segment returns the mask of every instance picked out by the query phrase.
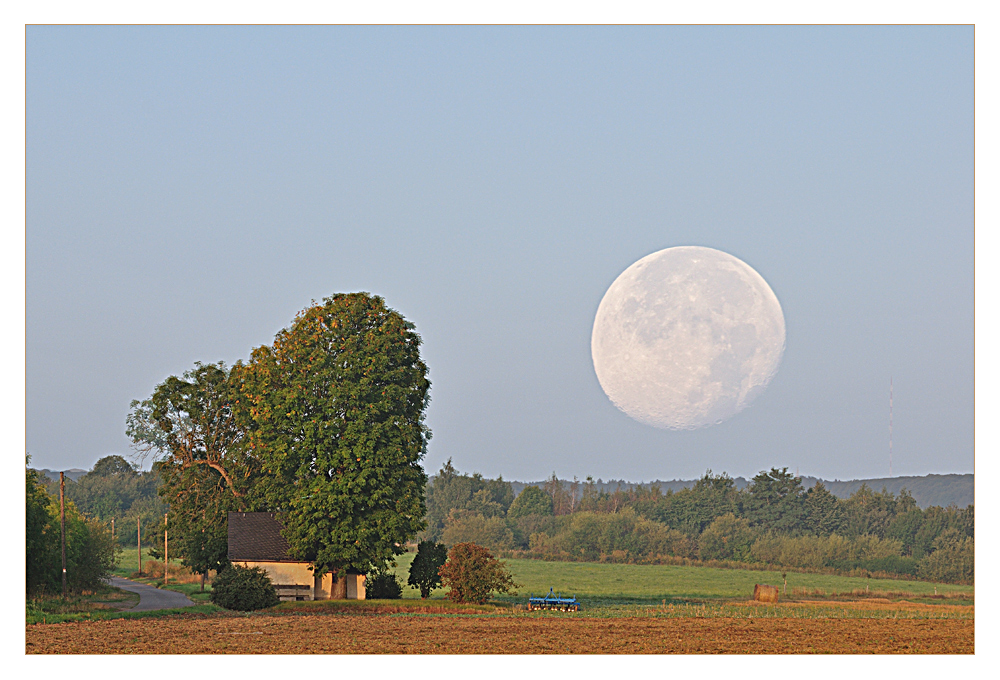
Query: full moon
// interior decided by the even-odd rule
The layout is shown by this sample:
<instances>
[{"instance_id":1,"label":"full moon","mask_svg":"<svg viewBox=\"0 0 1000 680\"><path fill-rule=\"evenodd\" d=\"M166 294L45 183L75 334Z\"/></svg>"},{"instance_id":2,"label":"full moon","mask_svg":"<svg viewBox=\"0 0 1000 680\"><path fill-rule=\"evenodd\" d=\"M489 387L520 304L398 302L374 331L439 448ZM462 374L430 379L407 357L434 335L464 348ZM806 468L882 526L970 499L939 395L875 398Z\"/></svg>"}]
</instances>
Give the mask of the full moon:
<instances>
[{"instance_id":1,"label":"full moon","mask_svg":"<svg viewBox=\"0 0 1000 680\"><path fill-rule=\"evenodd\" d=\"M720 423L742 410L762 393L778 369L785 347L785 324L781 307L771 288L755 270L736 257L711 248L688 246L668 248L648 255L628 267L610 286L599 305L593 328L591 347L595 370L602 388L616 407L637 421L662 429L692 429Z\"/></svg>"}]
</instances>

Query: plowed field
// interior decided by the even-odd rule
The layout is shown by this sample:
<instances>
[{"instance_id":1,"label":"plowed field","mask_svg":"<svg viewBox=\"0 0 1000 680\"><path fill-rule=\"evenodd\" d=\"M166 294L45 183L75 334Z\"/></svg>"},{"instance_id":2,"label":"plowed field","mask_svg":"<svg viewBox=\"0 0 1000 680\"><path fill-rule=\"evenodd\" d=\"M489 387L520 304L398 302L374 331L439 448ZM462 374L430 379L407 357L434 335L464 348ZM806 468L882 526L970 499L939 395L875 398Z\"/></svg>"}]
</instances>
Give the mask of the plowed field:
<instances>
[{"instance_id":1,"label":"plowed field","mask_svg":"<svg viewBox=\"0 0 1000 680\"><path fill-rule=\"evenodd\" d=\"M75 654L218 654L353 653L490 654L587 653L608 654L706 654L897 653L974 654L974 621L970 619L929 619L663 618L639 617L628 618L546 617L499 615L482 616L390 614L319 614L297 615L259 614L250 616L184 616L35 625L26 627L26 653Z\"/></svg>"}]
</instances>

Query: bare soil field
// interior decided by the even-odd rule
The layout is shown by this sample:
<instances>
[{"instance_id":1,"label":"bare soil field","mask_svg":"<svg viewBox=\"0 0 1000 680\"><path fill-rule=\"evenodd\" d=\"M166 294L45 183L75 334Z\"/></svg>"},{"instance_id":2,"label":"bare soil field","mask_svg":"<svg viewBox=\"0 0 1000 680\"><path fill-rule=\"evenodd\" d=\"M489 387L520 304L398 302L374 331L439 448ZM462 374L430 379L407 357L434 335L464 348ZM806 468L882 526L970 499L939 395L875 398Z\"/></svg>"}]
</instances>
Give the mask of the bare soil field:
<instances>
[{"instance_id":1,"label":"bare soil field","mask_svg":"<svg viewBox=\"0 0 1000 680\"><path fill-rule=\"evenodd\" d=\"M248 615L181 615L152 619L124 619L26 626L26 652L44 654L347 654L556 654L794 654L817 653L850 654L875 653L974 654L974 619L881 618L667 618L645 617L595 618L574 615L541 617L514 614L316 613L271 613Z\"/></svg>"}]
</instances>

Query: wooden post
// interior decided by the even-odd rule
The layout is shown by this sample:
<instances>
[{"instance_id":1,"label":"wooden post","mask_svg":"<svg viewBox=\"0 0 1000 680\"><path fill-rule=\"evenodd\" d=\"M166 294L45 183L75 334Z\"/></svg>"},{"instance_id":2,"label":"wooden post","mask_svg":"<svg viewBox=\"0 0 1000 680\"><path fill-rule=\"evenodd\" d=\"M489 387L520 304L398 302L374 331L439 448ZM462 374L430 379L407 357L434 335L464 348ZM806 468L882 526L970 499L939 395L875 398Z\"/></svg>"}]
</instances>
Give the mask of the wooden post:
<instances>
[{"instance_id":1,"label":"wooden post","mask_svg":"<svg viewBox=\"0 0 1000 680\"><path fill-rule=\"evenodd\" d=\"M137 536L138 558L138 573L141 574L142 573L141 562L141 521L139 517L137 517Z\"/></svg>"},{"instance_id":2,"label":"wooden post","mask_svg":"<svg viewBox=\"0 0 1000 680\"><path fill-rule=\"evenodd\" d=\"M168 537L167 526L168 516L165 512L164 519L164 579L163 584L167 585L169 559L168 554Z\"/></svg>"},{"instance_id":3,"label":"wooden post","mask_svg":"<svg viewBox=\"0 0 1000 680\"><path fill-rule=\"evenodd\" d=\"M66 539L65 516L64 493L65 482L64 479L64 472L60 472L60 504L61 526L61 545L62 567L62 593L64 600L67 596L67 581L66 558Z\"/></svg>"}]
</instances>

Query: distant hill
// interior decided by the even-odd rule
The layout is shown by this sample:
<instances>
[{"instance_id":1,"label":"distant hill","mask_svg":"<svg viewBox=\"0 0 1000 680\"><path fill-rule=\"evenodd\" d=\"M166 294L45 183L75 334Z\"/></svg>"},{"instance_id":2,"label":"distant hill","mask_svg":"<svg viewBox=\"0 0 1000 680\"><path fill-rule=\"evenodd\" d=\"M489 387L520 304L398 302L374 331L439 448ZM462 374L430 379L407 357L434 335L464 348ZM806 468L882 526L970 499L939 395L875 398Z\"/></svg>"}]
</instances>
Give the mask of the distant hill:
<instances>
[{"instance_id":1,"label":"distant hill","mask_svg":"<svg viewBox=\"0 0 1000 680\"><path fill-rule=\"evenodd\" d=\"M87 474L88 470L76 469L63 470L66 478L76 481L83 476ZM59 478L59 471L54 471L46 469L39 469L38 472L56 482Z\"/></svg>"},{"instance_id":2,"label":"distant hill","mask_svg":"<svg viewBox=\"0 0 1000 680\"><path fill-rule=\"evenodd\" d=\"M844 481L834 481L820 480L837 498L847 498L864 484L876 491L880 491L884 488L897 495L904 487L908 490L920 508L924 509L931 506L946 506L953 504L961 508L974 504L974 474L948 474L942 475L930 474L918 477L913 476ZM802 476L802 486L812 487L818 478Z\"/></svg>"},{"instance_id":3,"label":"distant hill","mask_svg":"<svg viewBox=\"0 0 1000 680\"><path fill-rule=\"evenodd\" d=\"M810 488L820 481L836 497L846 499L864 484L877 492L884 488L897 495L905 487L922 510L932 506L948 507L951 503L961 508L974 504L974 474L931 474L923 476L913 476L842 481L829 481L805 475L801 476L803 487ZM664 493L669 489L676 491L694 486L697 480L673 480L636 483L623 480L598 480L594 483L599 491L612 492L617 488L630 489L639 486L648 487L656 483ZM546 483L542 480L531 482L511 482L512 489L516 495L527 486L532 485L541 487ZM737 476L734 480L736 488L742 490L749 484L749 480ZM561 480L567 487L571 482L567 480ZM581 488L584 482L580 480Z\"/></svg>"}]
</instances>

